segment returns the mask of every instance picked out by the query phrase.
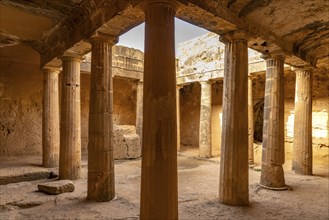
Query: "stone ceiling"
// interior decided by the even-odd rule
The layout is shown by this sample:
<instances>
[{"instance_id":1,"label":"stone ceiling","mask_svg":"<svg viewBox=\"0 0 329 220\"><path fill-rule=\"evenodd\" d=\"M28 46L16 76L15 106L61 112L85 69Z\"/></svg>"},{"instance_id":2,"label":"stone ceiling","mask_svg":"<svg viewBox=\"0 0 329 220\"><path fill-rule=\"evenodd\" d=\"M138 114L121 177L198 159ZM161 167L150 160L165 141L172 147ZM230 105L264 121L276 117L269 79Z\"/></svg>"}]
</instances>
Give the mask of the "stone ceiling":
<instances>
[{"instance_id":1,"label":"stone ceiling","mask_svg":"<svg viewBox=\"0 0 329 220\"><path fill-rule=\"evenodd\" d=\"M249 47L261 52L274 52L282 49L286 55L286 63L295 66L311 65L328 69L329 57L329 1L319 0L223 0L219 1L213 0L180 0L184 4L177 12L177 17L191 23L219 34L238 29L245 31L250 37ZM117 36L121 35L142 22L144 18L142 11L136 6L141 0L11 0L0 0L0 59L20 61L20 48L24 48L24 54L29 55L26 47L30 48L30 52L35 58L35 50L41 55L41 61L34 60L42 66L54 60L65 52L80 53L84 54L90 51L90 45L85 40L97 31ZM10 48L18 52L9 52Z\"/></svg>"}]
</instances>

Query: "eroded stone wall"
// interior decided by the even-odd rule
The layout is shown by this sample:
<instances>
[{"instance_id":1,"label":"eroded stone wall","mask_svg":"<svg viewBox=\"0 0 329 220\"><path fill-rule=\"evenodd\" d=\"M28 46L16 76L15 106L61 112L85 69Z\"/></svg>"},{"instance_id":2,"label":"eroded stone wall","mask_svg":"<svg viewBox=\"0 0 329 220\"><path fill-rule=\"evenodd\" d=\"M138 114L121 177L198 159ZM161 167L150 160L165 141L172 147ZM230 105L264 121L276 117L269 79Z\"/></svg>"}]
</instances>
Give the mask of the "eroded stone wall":
<instances>
[{"instance_id":1,"label":"eroded stone wall","mask_svg":"<svg viewBox=\"0 0 329 220\"><path fill-rule=\"evenodd\" d=\"M0 64L0 141L0 159L4 159L5 155L13 155L17 156L41 153L41 138L42 132L41 128L42 124L42 94L43 76L38 67L14 62L9 62L1 61Z\"/></svg>"}]
</instances>

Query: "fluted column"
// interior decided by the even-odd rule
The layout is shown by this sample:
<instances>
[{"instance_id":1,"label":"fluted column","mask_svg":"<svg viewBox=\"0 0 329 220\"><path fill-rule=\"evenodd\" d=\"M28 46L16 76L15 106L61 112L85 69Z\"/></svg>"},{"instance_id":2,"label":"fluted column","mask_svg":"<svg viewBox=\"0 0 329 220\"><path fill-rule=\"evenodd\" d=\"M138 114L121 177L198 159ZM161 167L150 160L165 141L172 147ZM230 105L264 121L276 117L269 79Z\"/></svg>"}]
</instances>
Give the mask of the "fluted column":
<instances>
[{"instance_id":1,"label":"fluted column","mask_svg":"<svg viewBox=\"0 0 329 220\"><path fill-rule=\"evenodd\" d=\"M254 164L254 149L253 145L254 141L254 122L253 101L252 82L252 81L251 77L248 77L248 128L249 126L248 131L248 158L249 166L251 166L251 168Z\"/></svg>"},{"instance_id":2,"label":"fluted column","mask_svg":"<svg viewBox=\"0 0 329 220\"><path fill-rule=\"evenodd\" d=\"M90 42L92 46L91 57L90 97L89 122L89 130L88 134L89 139L88 146L88 184L87 197L89 200L100 201L109 201L115 197L115 186L113 148L112 143L113 121L113 79L111 67L112 59L112 46L116 43L117 39L115 37L107 36L95 36L90 38Z\"/></svg>"},{"instance_id":3,"label":"fluted column","mask_svg":"<svg viewBox=\"0 0 329 220\"><path fill-rule=\"evenodd\" d=\"M181 148L180 149L181 144L180 131L180 89L183 87L179 85L177 85L176 90L176 102L177 118L177 151L180 152Z\"/></svg>"},{"instance_id":4,"label":"fluted column","mask_svg":"<svg viewBox=\"0 0 329 220\"><path fill-rule=\"evenodd\" d=\"M293 164L292 168L296 173L304 175L312 175L312 71L309 69L296 69L296 82L295 105L294 130L293 143Z\"/></svg>"},{"instance_id":5,"label":"fluted column","mask_svg":"<svg viewBox=\"0 0 329 220\"><path fill-rule=\"evenodd\" d=\"M208 80L207 82L203 81L201 82L200 83L201 87L201 91L200 112L200 116L199 137L199 156L207 158L212 156L211 153L212 153L211 132L211 99L212 85Z\"/></svg>"},{"instance_id":6,"label":"fluted column","mask_svg":"<svg viewBox=\"0 0 329 220\"><path fill-rule=\"evenodd\" d=\"M176 99L175 47L174 28L175 7L169 1L155 1L144 1L145 22L144 87L143 132L142 165L141 184L141 202L140 219L178 219L177 164Z\"/></svg>"},{"instance_id":7,"label":"fluted column","mask_svg":"<svg viewBox=\"0 0 329 220\"><path fill-rule=\"evenodd\" d=\"M138 81L137 84L136 105L136 133L139 135L140 139L140 145L142 148L143 144L142 146L143 140L142 142L143 126L143 83L142 81Z\"/></svg>"},{"instance_id":8,"label":"fluted column","mask_svg":"<svg viewBox=\"0 0 329 220\"><path fill-rule=\"evenodd\" d=\"M80 178L81 168L81 123L80 90L80 67L81 57L77 56L66 55L62 57L63 68L62 75L62 85L61 108L60 140L60 149L59 172L59 179L68 179L72 180Z\"/></svg>"},{"instance_id":9,"label":"fluted column","mask_svg":"<svg viewBox=\"0 0 329 220\"><path fill-rule=\"evenodd\" d=\"M44 68L43 71L44 76L43 83L43 109L42 132L42 165L46 167L57 167L59 163L60 134L59 125L59 92L58 77L60 70L55 68Z\"/></svg>"},{"instance_id":10,"label":"fluted column","mask_svg":"<svg viewBox=\"0 0 329 220\"><path fill-rule=\"evenodd\" d=\"M263 133L262 156L262 164L260 185L269 189L281 190L287 189L285 185L284 173L282 165L283 165L285 160L284 143L284 56L279 54L280 55L272 56L264 55L263 57L266 61L266 78L265 91L264 110Z\"/></svg>"},{"instance_id":11,"label":"fluted column","mask_svg":"<svg viewBox=\"0 0 329 220\"><path fill-rule=\"evenodd\" d=\"M225 43L225 60L223 90L223 105L222 128L221 156L219 190L219 199L221 203L232 205L246 205L249 203L248 180L248 94L248 53L247 40L243 33L237 31L220 37Z\"/></svg>"}]
</instances>

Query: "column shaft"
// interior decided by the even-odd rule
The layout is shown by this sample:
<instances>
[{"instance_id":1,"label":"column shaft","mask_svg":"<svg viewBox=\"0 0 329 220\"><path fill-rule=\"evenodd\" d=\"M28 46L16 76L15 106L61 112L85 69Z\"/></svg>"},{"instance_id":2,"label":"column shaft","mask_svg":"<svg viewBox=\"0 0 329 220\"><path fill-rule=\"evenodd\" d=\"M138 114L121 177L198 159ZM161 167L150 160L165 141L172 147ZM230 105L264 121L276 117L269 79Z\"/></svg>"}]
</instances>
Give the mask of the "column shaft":
<instances>
[{"instance_id":1,"label":"column shaft","mask_svg":"<svg viewBox=\"0 0 329 220\"><path fill-rule=\"evenodd\" d=\"M143 137L142 160L141 193L141 208L140 219L178 219L177 164L176 101L176 84L175 61L174 19L175 15L175 9L170 3L160 3L155 1L146 6L144 10L145 14L145 52L144 81L144 105L146 106L143 110Z\"/></svg>"},{"instance_id":2,"label":"column shaft","mask_svg":"<svg viewBox=\"0 0 329 220\"><path fill-rule=\"evenodd\" d=\"M180 147L181 143L180 132L180 88L182 87L178 86L177 85L176 94L176 104L177 114L176 112L177 118L177 150L179 153L181 149Z\"/></svg>"},{"instance_id":3,"label":"column shaft","mask_svg":"<svg viewBox=\"0 0 329 220\"><path fill-rule=\"evenodd\" d=\"M225 43L225 67L224 72L223 105L222 130L220 177L219 188L219 199L221 203L232 205L245 205L249 203L248 180L248 95L248 53L247 40L233 36Z\"/></svg>"},{"instance_id":4,"label":"column shaft","mask_svg":"<svg viewBox=\"0 0 329 220\"><path fill-rule=\"evenodd\" d=\"M143 82L141 81L140 80L137 84L136 104L136 132L139 136L140 140L140 146L142 147L143 140L142 136L143 138Z\"/></svg>"},{"instance_id":5,"label":"column shaft","mask_svg":"<svg viewBox=\"0 0 329 220\"><path fill-rule=\"evenodd\" d=\"M43 166L48 167L57 167L59 163L60 134L59 125L59 91L58 78L59 70L51 69L43 69L44 76L43 83L43 106L42 135L42 162Z\"/></svg>"},{"instance_id":6,"label":"column shaft","mask_svg":"<svg viewBox=\"0 0 329 220\"><path fill-rule=\"evenodd\" d=\"M312 175L312 72L309 70L303 70L301 69L296 71L296 82L295 105L294 130L293 147L293 169L296 173L306 175Z\"/></svg>"},{"instance_id":7,"label":"column shaft","mask_svg":"<svg viewBox=\"0 0 329 220\"><path fill-rule=\"evenodd\" d=\"M249 76L248 81L248 128L248 152L249 150L248 157L249 164L250 166L254 165L254 149L253 145L254 141L254 122L253 101L252 82L252 80Z\"/></svg>"},{"instance_id":8,"label":"column shaft","mask_svg":"<svg viewBox=\"0 0 329 220\"><path fill-rule=\"evenodd\" d=\"M199 156L202 157L211 157L212 152L211 133L211 97L212 87L210 82L200 82L201 86L201 93L200 112L200 116L199 137Z\"/></svg>"},{"instance_id":9,"label":"column shaft","mask_svg":"<svg viewBox=\"0 0 329 220\"><path fill-rule=\"evenodd\" d=\"M111 44L103 39L96 37L92 37L90 41L92 45L91 68L90 87L90 99L89 122L88 163L88 188L87 195L88 199L98 201L108 201L114 198L115 194L114 168L112 139L113 125L113 81L111 67L111 50L113 43Z\"/></svg>"},{"instance_id":10,"label":"column shaft","mask_svg":"<svg viewBox=\"0 0 329 220\"><path fill-rule=\"evenodd\" d=\"M60 137L60 148L59 179L68 179L72 180L80 178L81 168L81 118L80 95L80 58L77 57L67 56L62 57L63 69L61 105L61 114Z\"/></svg>"},{"instance_id":11,"label":"column shaft","mask_svg":"<svg viewBox=\"0 0 329 220\"><path fill-rule=\"evenodd\" d=\"M274 57L276 58L265 57L267 66L266 73L265 95L264 106L263 138L262 153L262 167L260 184L268 188L280 189L285 187L284 171L282 166L285 160L284 153L284 57Z\"/></svg>"}]
</instances>

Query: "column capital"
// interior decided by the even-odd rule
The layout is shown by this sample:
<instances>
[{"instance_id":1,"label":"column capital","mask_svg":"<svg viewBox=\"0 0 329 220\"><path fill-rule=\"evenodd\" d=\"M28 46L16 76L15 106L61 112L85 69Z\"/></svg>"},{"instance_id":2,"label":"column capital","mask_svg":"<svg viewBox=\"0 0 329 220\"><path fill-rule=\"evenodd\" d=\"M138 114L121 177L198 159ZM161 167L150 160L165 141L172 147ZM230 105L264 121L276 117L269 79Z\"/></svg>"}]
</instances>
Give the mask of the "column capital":
<instances>
[{"instance_id":1,"label":"column capital","mask_svg":"<svg viewBox=\"0 0 329 220\"><path fill-rule=\"evenodd\" d=\"M137 7L144 11L145 11L147 7L153 4L163 4L170 5L176 10L183 5L187 5L188 3L188 1L186 0L145 0L143 1L137 5Z\"/></svg>"},{"instance_id":2,"label":"column capital","mask_svg":"<svg viewBox=\"0 0 329 220\"><path fill-rule=\"evenodd\" d=\"M277 51L263 53L261 56L262 59L266 60L273 59L284 60L285 58L285 52L282 50L275 50Z\"/></svg>"},{"instance_id":3,"label":"column capital","mask_svg":"<svg viewBox=\"0 0 329 220\"><path fill-rule=\"evenodd\" d=\"M118 38L119 37L115 36L100 32L97 32L93 34L88 40L91 44L95 42L102 42L107 43L111 45L116 45L114 44L118 43Z\"/></svg>"},{"instance_id":4,"label":"column capital","mask_svg":"<svg viewBox=\"0 0 329 220\"><path fill-rule=\"evenodd\" d=\"M247 42L250 38L250 37L245 31L239 30L234 30L236 31L231 31L226 33L220 34L219 39L221 42L226 43L240 41L245 41Z\"/></svg>"},{"instance_id":5,"label":"column capital","mask_svg":"<svg viewBox=\"0 0 329 220\"><path fill-rule=\"evenodd\" d=\"M44 72L46 71L48 72L55 73L59 74L62 68L61 67L53 66L49 66L47 65L41 68L43 69L40 69Z\"/></svg>"},{"instance_id":6,"label":"column capital","mask_svg":"<svg viewBox=\"0 0 329 220\"><path fill-rule=\"evenodd\" d=\"M212 81L208 80L206 81L199 81L200 84L208 84L212 85L214 83Z\"/></svg>"},{"instance_id":7,"label":"column capital","mask_svg":"<svg viewBox=\"0 0 329 220\"><path fill-rule=\"evenodd\" d=\"M59 58L62 60L79 60L79 61L84 59L84 56L81 54L70 52L66 52Z\"/></svg>"},{"instance_id":8,"label":"column capital","mask_svg":"<svg viewBox=\"0 0 329 220\"><path fill-rule=\"evenodd\" d=\"M291 67L291 70L295 72L302 72L300 71L307 72L312 72L316 69L314 67L310 66L300 66L298 67Z\"/></svg>"},{"instance_id":9,"label":"column capital","mask_svg":"<svg viewBox=\"0 0 329 220\"><path fill-rule=\"evenodd\" d=\"M176 84L176 89L180 89L184 87L184 85L180 84Z\"/></svg>"}]
</instances>

